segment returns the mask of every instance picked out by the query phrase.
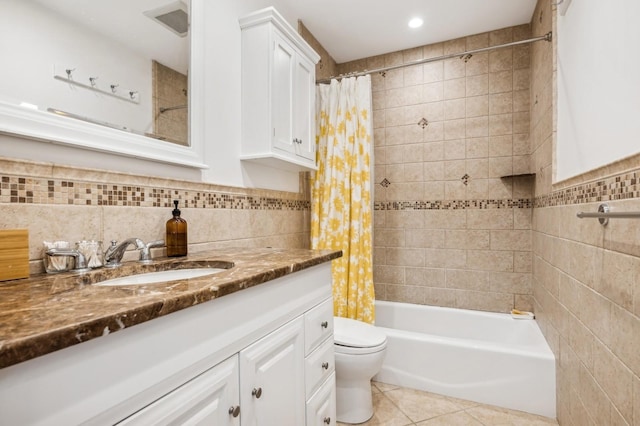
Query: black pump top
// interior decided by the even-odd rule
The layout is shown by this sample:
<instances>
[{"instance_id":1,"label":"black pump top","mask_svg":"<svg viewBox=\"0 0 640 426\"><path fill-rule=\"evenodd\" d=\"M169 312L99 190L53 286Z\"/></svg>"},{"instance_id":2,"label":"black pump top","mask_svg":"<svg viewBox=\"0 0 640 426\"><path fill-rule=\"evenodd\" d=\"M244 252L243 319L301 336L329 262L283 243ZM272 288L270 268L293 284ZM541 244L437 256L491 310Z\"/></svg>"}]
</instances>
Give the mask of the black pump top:
<instances>
[{"instance_id":1,"label":"black pump top","mask_svg":"<svg viewBox=\"0 0 640 426\"><path fill-rule=\"evenodd\" d=\"M172 201L174 202L175 207L173 211L172 212L173 216L180 216L181 212L178 208L178 205L179 201L177 200Z\"/></svg>"}]
</instances>

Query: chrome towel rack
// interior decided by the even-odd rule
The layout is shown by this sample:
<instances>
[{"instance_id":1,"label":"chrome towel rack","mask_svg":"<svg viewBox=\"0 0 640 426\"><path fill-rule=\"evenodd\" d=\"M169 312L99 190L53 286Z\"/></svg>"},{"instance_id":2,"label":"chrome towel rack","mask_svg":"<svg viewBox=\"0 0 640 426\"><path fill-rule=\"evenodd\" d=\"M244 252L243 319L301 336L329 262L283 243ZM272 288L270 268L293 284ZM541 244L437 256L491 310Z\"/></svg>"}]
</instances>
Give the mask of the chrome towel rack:
<instances>
[{"instance_id":1,"label":"chrome towel rack","mask_svg":"<svg viewBox=\"0 0 640 426\"><path fill-rule=\"evenodd\" d=\"M610 218L640 218L640 212L611 212L608 204L604 203L599 205L598 210L599 211L595 213L579 212L575 215L579 218L598 218L601 225L606 226L608 223Z\"/></svg>"}]
</instances>

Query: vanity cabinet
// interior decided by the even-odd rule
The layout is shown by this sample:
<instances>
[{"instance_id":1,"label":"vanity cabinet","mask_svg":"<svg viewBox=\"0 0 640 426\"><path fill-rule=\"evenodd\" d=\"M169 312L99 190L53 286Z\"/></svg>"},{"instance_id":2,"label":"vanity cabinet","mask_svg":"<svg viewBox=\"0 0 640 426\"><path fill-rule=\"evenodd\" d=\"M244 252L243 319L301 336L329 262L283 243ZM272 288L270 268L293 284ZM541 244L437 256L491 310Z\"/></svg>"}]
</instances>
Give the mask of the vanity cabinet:
<instances>
[{"instance_id":1,"label":"vanity cabinet","mask_svg":"<svg viewBox=\"0 0 640 426\"><path fill-rule=\"evenodd\" d=\"M305 425L304 374L304 336L303 319L300 317L248 347L240 352L240 401L242 425Z\"/></svg>"},{"instance_id":2,"label":"vanity cabinet","mask_svg":"<svg viewBox=\"0 0 640 426\"><path fill-rule=\"evenodd\" d=\"M333 317L331 291L331 263L324 263L145 322L129 328L8 367L0 369L0 410L3 424L70 424L103 425L195 424L200 423L240 426L252 425L335 425L335 388L333 346Z\"/></svg>"},{"instance_id":3,"label":"vanity cabinet","mask_svg":"<svg viewBox=\"0 0 640 426\"><path fill-rule=\"evenodd\" d=\"M239 394L238 379L239 373L237 355L233 357L221 363L199 376L186 383L118 424L122 426L136 426L182 424L206 424L226 426L240 426L238 398Z\"/></svg>"},{"instance_id":4,"label":"vanity cabinet","mask_svg":"<svg viewBox=\"0 0 640 426\"><path fill-rule=\"evenodd\" d=\"M315 65L320 57L271 6L240 19L240 26L242 30L242 82L241 117L242 123L241 160L257 162L269 166L292 171L315 170Z\"/></svg>"}]
</instances>

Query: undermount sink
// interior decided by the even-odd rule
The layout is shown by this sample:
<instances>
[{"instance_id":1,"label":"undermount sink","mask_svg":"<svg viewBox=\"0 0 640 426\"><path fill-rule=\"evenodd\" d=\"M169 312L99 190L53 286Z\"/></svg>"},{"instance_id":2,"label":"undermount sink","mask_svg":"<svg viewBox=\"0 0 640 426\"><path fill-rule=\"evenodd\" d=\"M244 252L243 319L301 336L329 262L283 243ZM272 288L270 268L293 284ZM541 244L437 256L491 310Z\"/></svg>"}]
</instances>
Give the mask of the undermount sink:
<instances>
[{"instance_id":1,"label":"undermount sink","mask_svg":"<svg viewBox=\"0 0 640 426\"><path fill-rule=\"evenodd\" d=\"M225 271L225 268L206 267L204 268L180 269L176 269L154 272L141 273L102 281L94 284L98 286L113 286L136 285L152 284L157 283L201 277Z\"/></svg>"}]
</instances>

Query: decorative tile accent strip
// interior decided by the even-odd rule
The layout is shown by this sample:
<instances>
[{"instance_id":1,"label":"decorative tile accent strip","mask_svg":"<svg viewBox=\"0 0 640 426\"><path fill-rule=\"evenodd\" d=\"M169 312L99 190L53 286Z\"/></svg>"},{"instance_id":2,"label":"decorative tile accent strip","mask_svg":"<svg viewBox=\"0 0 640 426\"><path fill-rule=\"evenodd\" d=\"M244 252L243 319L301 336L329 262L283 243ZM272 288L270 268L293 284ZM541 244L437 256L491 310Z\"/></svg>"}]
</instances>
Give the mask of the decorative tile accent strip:
<instances>
[{"instance_id":1,"label":"decorative tile accent strip","mask_svg":"<svg viewBox=\"0 0 640 426\"><path fill-rule=\"evenodd\" d=\"M0 203L35 204L44 204L98 206L160 207L165 208L173 207L172 199L180 199L180 207L227 209L276 210L310 210L310 201L303 200L263 197L250 195L176 189L158 188L121 184L109 184L64 180L53 180L42 178L32 178L13 176L0 176Z\"/></svg>"},{"instance_id":2,"label":"decorative tile accent strip","mask_svg":"<svg viewBox=\"0 0 640 426\"><path fill-rule=\"evenodd\" d=\"M536 208L566 205L608 201L636 198L640 198L640 170L639 170L610 177L560 190L544 195L536 197L534 205Z\"/></svg>"},{"instance_id":3,"label":"decorative tile accent strip","mask_svg":"<svg viewBox=\"0 0 640 426\"><path fill-rule=\"evenodd\" d=\"M531 199L501 199L499 200L490 199L486 200L466 200L408 201L382 202L374 202L374 210L452 210L475 209L511 209L515 208L520 209L533 208L533 203Z\"/></svg>"}]
</instances>

